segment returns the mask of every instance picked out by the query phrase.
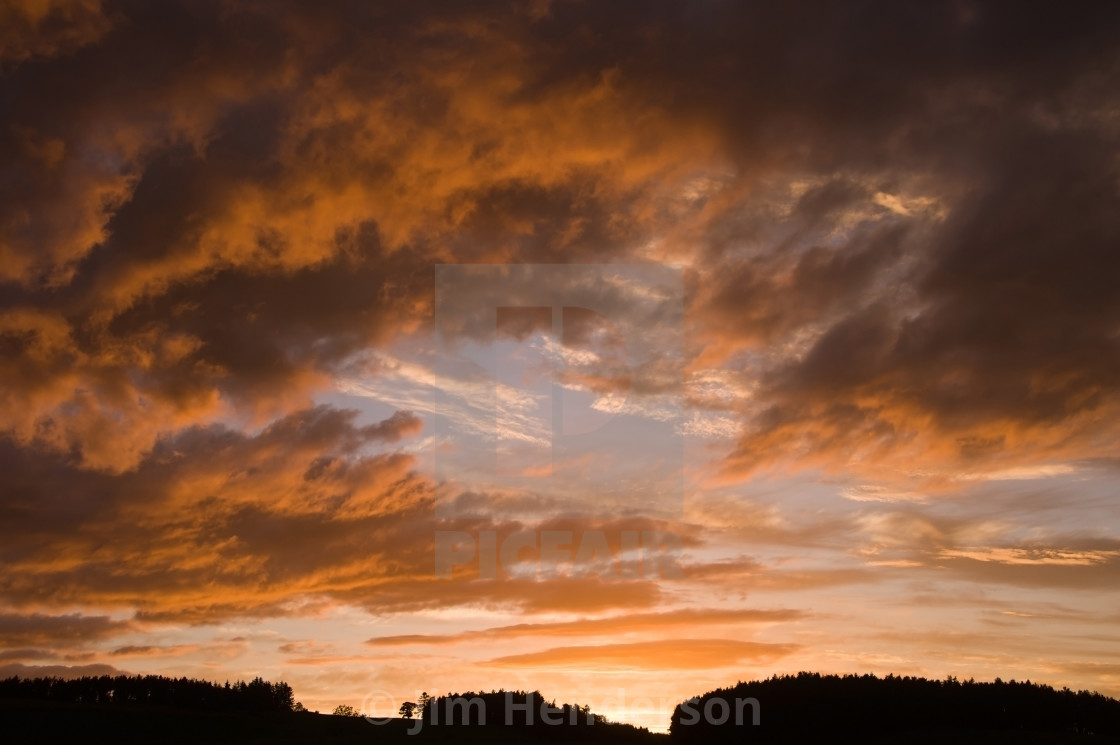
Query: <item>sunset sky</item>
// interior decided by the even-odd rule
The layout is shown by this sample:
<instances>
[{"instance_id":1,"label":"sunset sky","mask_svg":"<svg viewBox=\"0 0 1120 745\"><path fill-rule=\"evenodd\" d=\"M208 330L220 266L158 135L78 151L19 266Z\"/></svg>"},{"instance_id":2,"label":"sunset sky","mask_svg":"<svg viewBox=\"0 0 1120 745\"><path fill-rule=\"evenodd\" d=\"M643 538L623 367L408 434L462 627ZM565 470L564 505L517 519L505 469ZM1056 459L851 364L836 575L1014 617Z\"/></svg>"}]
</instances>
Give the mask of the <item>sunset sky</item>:
<instances>
[{"instance_id":1,"label":"sunset sky","mask_svg":"<svg viewBox=\"0 0 1120 745\"><path fill-rule=\"evenodd\" d=\"M522 687L660 730L677 701L744 679L802 670L1016 678L1120 694L1120 3L938 2L363 2L0 0L0 675L135 673L285 680L310 710L348 704L382 715L417 694ZM540 544L571 532L570 562L537 564ZM512 535L536 542L507 562L492 552ZM440 572L440 551L455 551L449 577Z\"/></svg>"}]
</instances>

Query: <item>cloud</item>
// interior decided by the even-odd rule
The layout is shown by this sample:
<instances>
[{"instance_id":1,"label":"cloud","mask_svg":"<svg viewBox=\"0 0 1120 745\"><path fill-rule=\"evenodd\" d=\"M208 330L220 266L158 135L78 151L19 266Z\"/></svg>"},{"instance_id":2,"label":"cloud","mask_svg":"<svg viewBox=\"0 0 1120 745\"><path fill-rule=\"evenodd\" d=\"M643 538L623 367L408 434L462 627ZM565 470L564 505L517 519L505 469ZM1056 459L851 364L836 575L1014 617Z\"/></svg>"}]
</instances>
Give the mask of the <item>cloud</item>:
<instances>
[{"instance_id":1,"label":"cloud","mask_svg":"<svg viewBox=\"0 0 1120 745\"><path fill-rule=\"evenodd\" d=\"M1115 133L1107 112L1110 8L1096 7L1065 19L1066 34L1053 36L1050 18L1032 7L1009 19L999 6L895 8L874 19L832 5L819 25L782 9L714 3L699 9L618 6L588 22L576 4L558 3L543 16L494 7L377 10L344 6L166 5L157 10L131 3L53 2L10 9L28 45L5 53L21 61L3 84L53 90L50 97L14 97L3 147L21 164L4 205L3 275L15 291L0 317L0 332L17 360L0 371L10 397L1 426L26 443L79 453L88 467L127 471L168 431L247 414L259 422L303 408L358 353L424 327L432 308L431 267L448 261L566 263L624 260L681 261L694 279L692 353L706 365L743 367L761 384L717 430L739 438L722 472L738 478L782 462L833 468L905 462L912 468L976 470L978 456L1007 471L1041 455L1103 452L1113 417L1118 312L1105 283L1115 222L1110 203ZM165 73L115 85L136 58Z\"/></svg>"},{"instance_id":2,"label":"cloud","mask_svg":"<svg viewBox=\"0 0 1120 745\"><path fill-rule=\"evenodd\" d=\"M112 22L102 9L100 0L49 0L42 2L30 0L6 2L0 12L0 63L12 64L37 56L47 57L59 54L71 54L81 47L96 41L108 31Z\"/></svg>"},{"instance_id":3,"label":"cloud","mask_svg":"<svg viewBox=\"0 0 1120 745\"><path fill-rule=\"evenodd\" d=\"M663 594L657 580L621 580L597 577L543 581L504 578L492 581L467 574L452 581L436 580L431 566L436 530L492 530L503 537L518 530L604 530L618 553L619 530L663 530L666 524L652 520L582 521L547 519L524 523L486 517L450 524L435 521L432 483L413 471L413 457L380 449L400 434L416 431L416 417L399 413L373 425L360 425L357 412L322 406L292 414L251 435L220 426L194 428L162 441L135 470L122 474L89 471L48 452L32 455L10 443L0 453L10 476L3 522L5 575L0 590L10 602L63 608L74 604L132 610L142 623L212 623L231 618L314 614L333 603L357 606L379 615L461 606L519 609L528 613L556 611L598 612L656 606ZM685 545L698 545L695 535L681 533Z\"/></svg>"},{"instance_id":4,"label":"cloud","mask_svg":"<svg viewBox=\"0 0 1120 745\"><path fill-rule=\"evenodd\" d=\"M960 558L1016 565L1041 565L1086 566L1107 562L1120 556L1120 551L1072 551L1056 549L1022 547L1024 548L988 548L976 550L948 550L943 552L942 556L949 559Z\"/></svg>"},{"instance_id":5,"label":"cloud","mask_svg":"<svg viewBox=\"0 0 1120 745\"><path fill-rule=\"evenodd\" d=\"M999 584L1028 588L1053 588L1091 590L1109 587L1115 582L1120 568L1117 551L1090 552L1072 551L1054 548L1023 547L1008 549L988 549L950 553L937 563L963 578L975 583L995 585Z\"/></svg>"},{"instance_id":6,"label":"cloud","mask_svg":"<svg viewBox=\"0 0 1120 745\"><path fill-rule=\"evenodd\" d=\"M17 676L23 678L56 677L67 679L72 679L84 677L111 676L127 674L127 672L111 665L99 663L84 665L26 665L17 663L13 664L0 665L0 677L4 678Z\"/></svg>"},{"instance_id":7,"label":"cloud","mask_svg":"<svg viewBox=\"0 0 1120 745\"><path fill-rule=\"evenodd\" d=\"M189 430L163 441L137 469L123 476L85 471L47 453L28 458L26 452L9 446L3 454L13 476L5 505L5 597L14 602L37 602L60 606L77 603L132 608L148 619L177 614L217 618L224 614L282 612L303 593L350 586L346 575L384 576L385 569L374 569L377 555L391 550L392 536L411 542L408 520L431 498L425 482L411 473L412 459L396 453L368 452L368 447L416 429L415 418L399 414L370 427L355 424L356 413L320 407L279 420L252 437L220 426Z\"/></svg>"},{"instance_id":8,"label":"cloud","mask_svg":"<svg viewBox=\"0 0 1120 745\"><path fill-rule=\"evenodd\" d=\"M883 581L884 575L860 567L812 568L791 568L778 565L771 566L748 558L735 559L682 565L684 576L692 583L717 588L732 587L743 598L748 591L804 591L832 587L875 583Z\"/></svg>"},{"instance_id":9,"label":"cloud","mask_svg":"<svg viewBox=\"0 0 1120 745\"><path fill-rule=\"evenodd\" d=\"M796 645L770 644L723 639L686 639L586 646L557 647L540 652L512 655L493 659L484 664L498 667L552 669L638 670L682 670L727 668L751 662L772 661L797 651Z\"/></svg>"},{"instance_id":10,"label":"cloud","mask_svg":"<svg viewBox=\"0 0 1120 745\"><path fill-rule=\"evenodd\" d=\"M608 636L656 631L693 629L705 625L726 625L780 623L796 620L803 615L800 611L790 610L716 609L686 609L659 613L630 614L601 618L593 618L551 623L526 623L447 635L426 635L420 634L376 637L366 640L365 644L375 647L398 646L416 644L441 644L486 641L502 641L527 636L555 637L560 636Z\"/></svg>"},{"instance_id":11,"label":"cloud","mask_svg":"<svg viewBox=\"0 0 1120 745\"><path fill-rule=\"evenodd\" d=\"M362 434L372 439L395 443L406 437L414 436L420 432L423 425L422 420L411 412L403 411L397 411L388 419L375 425L371 425L363 429Z\"/></svg>"},{"instance_id":12,"label":"cloud","mask_svg":"<svg viewBox=\"0 0 1120 745\"><path fill-rule=\"evenodd\" d=\"M108 616L86 616L76 613L52 616L38 613L26 614L0 613L0 645L9 648L18 648L27 645L70 645L107 638L133 630L136 626L129 620L114 620Z\"/></svg>"},{"instance_id":13,"label":"cloud","mask_svg":"<svg viewBox=\"0 0 1120 745\"><path fill-rule=\"evenodd\" d=\"M414 612L456 607L502 610L517 609L524 613L553 613L557 612L598 613L621 609L641 610L655 608L664 600L665 593L655 580L625 581L595 577L579 578L559 578L542 581L510 579L489 580L466 577L447 580L430 579L418 572L419 576L379 582L333 593L341 601L359 605L374 613ZM431 549L423 557L422 572L430 573Z\"/></svg>"}]
</instances>

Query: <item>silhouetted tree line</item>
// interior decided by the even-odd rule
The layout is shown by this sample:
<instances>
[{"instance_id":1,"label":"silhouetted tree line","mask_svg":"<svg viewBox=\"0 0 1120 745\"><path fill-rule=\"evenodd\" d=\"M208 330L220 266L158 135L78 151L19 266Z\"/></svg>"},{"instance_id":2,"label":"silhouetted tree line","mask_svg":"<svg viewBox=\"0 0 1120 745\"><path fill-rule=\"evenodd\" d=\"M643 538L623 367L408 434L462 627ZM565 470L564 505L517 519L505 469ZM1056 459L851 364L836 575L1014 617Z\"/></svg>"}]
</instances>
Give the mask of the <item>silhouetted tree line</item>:
<instances>
[{"instance_id":1,"label":"silhouetted tree line","mask_svg":"<svg viewBox=\"0 0 1120 745\"><path fill-rule=\"evenodd\" d=\"M183 677L178 679L160 676L126 676L122 675L65 679L53 677L28 678L12 677L0 681L0 698L15 699L31 699L57 702L108 705L145 705L208 710L253 712L292 711L295 705L291 686L284 682L271 683L258 677L247 683L243 681L221 684Z\"/></svg>"},{"instance_id":2,"label":"silhouetted tree line","mask_svg":"<svg viewBox=\"0 0 1120 745\"><path fill-rule=\"evenodd\" d=\"M496 724L519 726L530 726L541 724L560 726L585 726L607 723L605 718L591 712L589 706L576 704L557 705L554 700L547 700L537 691L508 691L501 689L496 691L482 692L452 693L436 697L422 696L415 712L416 715L423 718L425 725Z\"/></svg>"},{"instance_id":3,"label":"silhouetted tree line","mask_svg":"<svg viewBox=\"0 0 1120 745\"><path fill-rule=\"evenodd\" d=\"M499 691L452 693L435 697L421 696L413 711L413 717L424 719L415 734L420 737L446 738L451 728L487 726L487 737L514 735L520 732L531 741L572 741L573 737L582 742L641 743L650 742L654 737L648 730L627 724L610 722L603 716L592 712L589 705L558 703L547 699L537 691Z\"/></svg>"},{"instance_id":4,"label":"silhouetted tree line","mask_svg":"<svg viewBox=\"0 0 1120 745\"><path fill-rule=\"evenodd\" d=\"M960 681L952 677L943 681L912 677L861 675L841 676L802 672L794 676L775 676L763 681L741 682L732 688L718 689L675 707L669 730L674 741L686 743L761 742L859 738L893 732L945 729L993 730L1120 735L1120 701L1087 691L1058 690L1028 681L990 682ZM741 724L736 724L736 701L757 700L760 713L759 726L752 725L752 705L741 706Z\"/></svg>"}]
</instances>

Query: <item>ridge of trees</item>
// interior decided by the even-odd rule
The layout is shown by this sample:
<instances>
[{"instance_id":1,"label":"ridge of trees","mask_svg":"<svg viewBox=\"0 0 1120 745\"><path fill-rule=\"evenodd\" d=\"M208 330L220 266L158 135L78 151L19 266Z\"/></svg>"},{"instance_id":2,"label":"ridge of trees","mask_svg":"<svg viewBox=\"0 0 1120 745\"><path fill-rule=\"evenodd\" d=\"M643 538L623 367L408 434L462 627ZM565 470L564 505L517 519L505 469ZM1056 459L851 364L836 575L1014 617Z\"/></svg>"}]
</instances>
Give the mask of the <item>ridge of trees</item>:
<instances>
[{"instance_id":1,"label":"ridge of trees","mask_svg":"<svg viewBox=\"0 0 1120 745\"><path fill-rule=\"evenodd\" d=\"M448 737L460 738L461 742L517 743L554 742L609 743L613 745L646 745L664 740L664 735L655 735L647 729L624 723L612 722L602 715L592 712L590 706L576 703L557 703L555 699L547 699L538 691L496 689L482 692L449 693L436 696L423 695L410 707L413 718L423 720L418 722L402 719L410 728L410 739L446 741Z\"/></svg>"},{"instance_id":2,"label":"ridge of trees","mask_svg":"<svg viewBox=\"0 0 1120 745\"><path fill-rule=\"evenodd\" d=\"M836 675L802 672L795 675L775 676L714 690L677 705L671 717L670 732L673 741L685 743L700 742L789 741L822 737L862 737L892 732L941 729L984 730L1016 730L1078 734L1120 735L1120 701L1089 691L1059 690L1029 681L961 681L951 676L943 681L910 676ZM739 705L746 714L736 726L736 701L756 699L761 714L758 726L751 724L752 707Z\"/></svg>"},{"instance_id":3,"label":"ridge of trees","mask_svg":"<svg viewBox=\"0 0 1120 745\"><path fill-rule=\"evenodd\" d=\"M888 733L939 730L990 730L1120 736L1120 702L1099 693L1056 688L1028 681L932 680L913 676L833 675L804 672L745 682L713 690L677 705L670 720L670 738L677 743L780 742L859 739ZM0 680L0 699L91 705L97 709L127 710L154 707L248 713L301 711L288 684L256 679L222 684L183 677L108 675L66 679L54 677L22 678L16 676ZM426 732L452 725L480 725L479 712L484 710L486 725L513 724L511 734L530 726L544 740L568 737L578 728L581 740L639 742L652 736L647 730L612 722L581 704L558 704L535 691L501 689L487 692L450 693L434 697L423 696L413 712ZM761 716L758 727L751 723L756 707ZM749 698L757 703L744 707L735 704ZM736 726L736 709L747 713Z\"/></svg>"},{"instance_id":4,"label":"ridge of trees","mask_svg":"<svg viewBox=\"0 0 1120 745\"><path fill-rule=\"evenodd\" d=\"M450 693L434 697L423 694L413 710L414 715L423 719L426 725L493 724L504 724L508 722L516 726L530 726L550 722L556 726L584 726L609 724L604 716L591 712L589 705L563 703L558 705L554 699L548 700L538 691L511 690L499 689L494 691L478 692ZM485 722L479 722L480 712L484 712ZM478 707L470 706L470 702L478 702Z\"/></svg>"},{"instance_id":5,"label":"ridge of trees","mask_svg":"<svg viewBox=\"0 0 1120 745\"><path fill-rule=\"evenodd\" d=\"M58 677L23 678L15 676L0 680L0 698L117 706L124 705L143 705L224 711L265 712L298 710L303 708L294 701L292 687L285 682L272 683L257 677L252 680L221 684L183 677L173 678L156 675L114 676L103 675L66 679Z\"/></svg>"}]
</instances>

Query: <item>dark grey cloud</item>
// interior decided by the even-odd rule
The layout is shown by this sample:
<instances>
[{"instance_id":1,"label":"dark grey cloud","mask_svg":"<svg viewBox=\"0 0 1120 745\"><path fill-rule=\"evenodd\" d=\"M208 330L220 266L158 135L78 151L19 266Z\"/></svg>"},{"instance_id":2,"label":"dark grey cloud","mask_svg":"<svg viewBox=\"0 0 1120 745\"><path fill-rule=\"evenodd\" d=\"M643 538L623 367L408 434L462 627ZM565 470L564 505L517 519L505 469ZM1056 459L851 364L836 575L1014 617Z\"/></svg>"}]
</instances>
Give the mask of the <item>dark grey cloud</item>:
<instances>
[{"instance_id":1,"label":"dark grey cloud","mask_svg":"<svg viewBox=\"0 0 1120 745\"><path fill-rule=\"evenodd\" d=\"M51 615L36 613L22 614L6 612L0 614L0 644L8 648L21 648L28 645L70 644L90 642L123 633L136 627L129 620L116 620L104 615L84 616L80 614Z\"/></svg>"}]
</instances>

